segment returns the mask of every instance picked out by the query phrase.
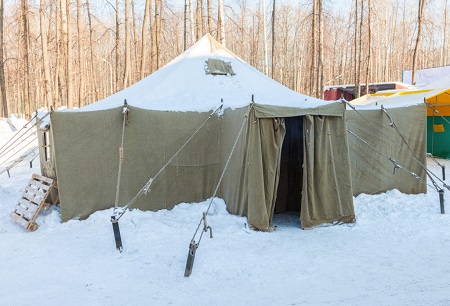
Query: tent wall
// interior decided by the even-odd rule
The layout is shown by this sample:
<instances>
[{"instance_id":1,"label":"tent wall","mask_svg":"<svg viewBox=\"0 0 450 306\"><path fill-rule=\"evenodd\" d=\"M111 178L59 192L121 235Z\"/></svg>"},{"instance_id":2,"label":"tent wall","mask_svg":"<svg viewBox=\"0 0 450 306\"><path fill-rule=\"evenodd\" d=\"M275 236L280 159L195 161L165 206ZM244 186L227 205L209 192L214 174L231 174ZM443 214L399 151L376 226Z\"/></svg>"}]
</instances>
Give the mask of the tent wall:
<instances>
[{"instance_id":1,"label":"tent wall","mask_svg":"<svg viewBox=\"0 0 450 306\"><path fill-rule=\"evenodd\" d=\"M368 144L387 156L392 158L405 168L418 175L424 180L426 179L426 172L408 151L407 146L403 143L401 138L394 128L390 127L389 120L382 110L358 110L364 117L353 110L347 111L347 125L349 130L353 132L369 144L364 143L353 135L349 135L349 143L352 179L353 191L354 196L364 193L371 194L381 193L391 189L397 189L404 193L413 194L426 192L426 185L415 179L409 174L399 169L394 172L394 164L372 148ZM426 166L426 116L425 103L408 107L387 109L388 113L392 118L421 163ZM393 143L390 139L403 146L403 150ZM364 118L369 120L374 123L375 127Z\"/></svg>"},{"instance_id":2,"label":"tent wall","mask_svg":"<svg viewBox=\"0 0 450 306\"><path fill-rule=\"evenodd\" d=\"M247 123L236 145L235 151L231 157L222 182L221 191L222 196L226 203L229 212L237 215L246 216L248 212L248 204L246 194L248 186L244 178L246 165L247 136L249 123ZM233 110L226 109L222 118L221 159L222 168L224 167L232 150L240 129L244 121L249 109L248 107Z\"/></svg>"},{"instance_id":3,"label":"tent wall","mask_svg":"<svg viewBox=\"0 0 450 306\"><path fill-rule=\"evenodd\" d=\"M61 203L61 214L64 221L74 218L85 218L95 211L114 206L119 159L119 150L122 132L122 107L108 110L88 112L56 112L51 115L52 126L55 148L56 165ZM129 124L125 127L124 146L124 158L120 188L119 207L127 204L150 178L156 175L159 171L206 119L210 113L185 113L152 111L129 107ZM210 197L217 183L220 170L220 118L214 115L192 140L152 183L151 192L140 197L133 207L146 210L171 209L174 205L183 201L200 201Z\"/></svg>"}]
</instances>

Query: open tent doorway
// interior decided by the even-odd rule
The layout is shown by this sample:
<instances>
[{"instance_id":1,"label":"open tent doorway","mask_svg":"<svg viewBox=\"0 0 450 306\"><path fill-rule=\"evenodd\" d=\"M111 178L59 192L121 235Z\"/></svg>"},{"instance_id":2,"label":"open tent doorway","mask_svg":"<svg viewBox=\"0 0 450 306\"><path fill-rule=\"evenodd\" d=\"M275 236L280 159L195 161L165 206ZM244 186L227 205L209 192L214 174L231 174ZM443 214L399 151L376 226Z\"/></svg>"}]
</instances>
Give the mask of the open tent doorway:
<instances>
[{"instance_id":1,"label":"open tent doorway","mask_svg":"<svg viewBox=\"0 0 450 306\"><path fill-rule=\"evenodd\" d=\"M278 184L276 205L274 213L276 214L290 212L290 213L294 212L298 217L301 209L303 178L304 147L303 116L298 116L294 117L285 117L285 131L286 131L282 147L280 165L280 175Z\"/></svg>"}]
</instances>

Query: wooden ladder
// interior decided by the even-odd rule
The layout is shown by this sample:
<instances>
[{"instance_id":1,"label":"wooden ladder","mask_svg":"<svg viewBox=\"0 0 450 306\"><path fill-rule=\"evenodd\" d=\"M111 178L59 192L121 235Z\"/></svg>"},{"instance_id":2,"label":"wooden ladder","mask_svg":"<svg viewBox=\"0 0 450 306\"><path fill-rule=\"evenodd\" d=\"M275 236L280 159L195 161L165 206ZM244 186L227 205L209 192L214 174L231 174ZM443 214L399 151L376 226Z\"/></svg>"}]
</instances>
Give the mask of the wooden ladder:
<instances>
[{"instance_id":1,"label":"wooden ladder","mask_svg":"<svg viewBox=\"0 0 450 306\"><path fill-rule=\"evenodd\" d=\"M42 209L46 210L54 203L48 203L47 200L52 190L57 188L56 182L52 179L37 174L33 174L32 178L29 182L11 215L12 220L28 230L33 231L37 230L37 224L34 222L37 216Z\"/></svg>"}]
</instances>

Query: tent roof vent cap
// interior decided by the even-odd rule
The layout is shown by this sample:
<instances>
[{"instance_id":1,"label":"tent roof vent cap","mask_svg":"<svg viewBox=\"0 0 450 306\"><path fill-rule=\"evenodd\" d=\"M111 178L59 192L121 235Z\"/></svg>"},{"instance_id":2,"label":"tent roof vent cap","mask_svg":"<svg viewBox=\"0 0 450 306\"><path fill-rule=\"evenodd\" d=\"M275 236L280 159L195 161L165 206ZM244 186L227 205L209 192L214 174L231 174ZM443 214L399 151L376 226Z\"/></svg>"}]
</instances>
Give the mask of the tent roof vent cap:
<instances>
[{"instance_id":1,"label":"tent roof vent cap","mask_svg":"<svg viewBox=\"0 0 450 306\"><path fill-rule=\"evenodd\" d=\"M206 74L217 75L236 75L233 70L231 64L231 62L226 62L222 60L218 59L211 59L211 58L205 61L205 70Z\"/></svg>"}]
</instances>

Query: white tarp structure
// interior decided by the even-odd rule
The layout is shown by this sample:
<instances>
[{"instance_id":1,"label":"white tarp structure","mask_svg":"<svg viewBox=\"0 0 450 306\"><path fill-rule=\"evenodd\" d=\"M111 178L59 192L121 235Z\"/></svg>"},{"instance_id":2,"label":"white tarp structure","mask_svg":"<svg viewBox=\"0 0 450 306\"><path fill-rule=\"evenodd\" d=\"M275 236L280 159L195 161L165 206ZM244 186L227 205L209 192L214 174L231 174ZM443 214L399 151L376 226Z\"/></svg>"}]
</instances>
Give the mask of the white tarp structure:
<instances>
[{"instance_id":1,"label":"white tarp structure","mask_svg":"<svg viewBox=\"0 0 450 306\"><path fill-rule=\"evenodd\" d=\"M443 78L448 78L450 74L450 66L443 66L439 67L436 67L420 69L416 70L416 86L419 88L446 88L450 87L450 84L447 84L447 86L442 86L436 83L440 81ZM402 82L409 84L412 84L412 70L404 70L402 73Z\"/></svg>"}]
</instances>

